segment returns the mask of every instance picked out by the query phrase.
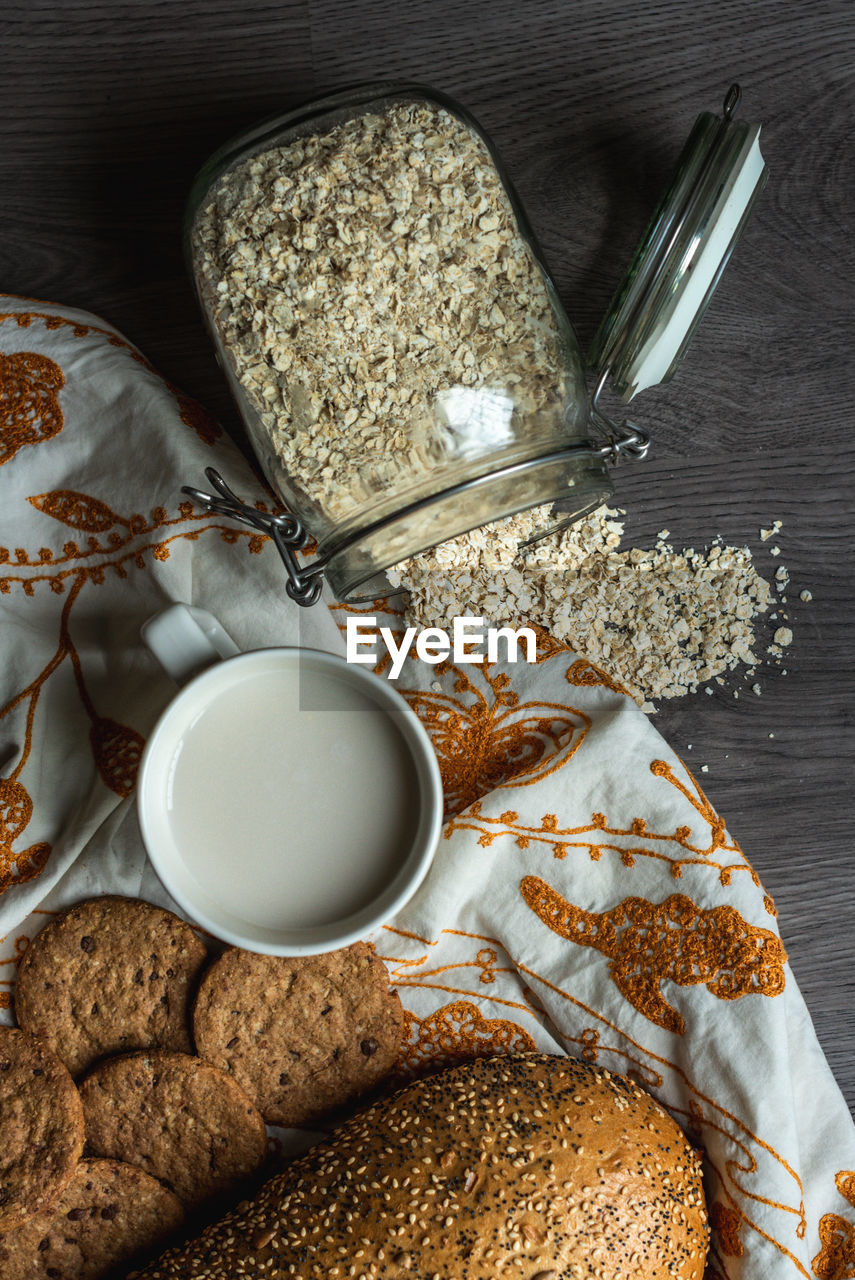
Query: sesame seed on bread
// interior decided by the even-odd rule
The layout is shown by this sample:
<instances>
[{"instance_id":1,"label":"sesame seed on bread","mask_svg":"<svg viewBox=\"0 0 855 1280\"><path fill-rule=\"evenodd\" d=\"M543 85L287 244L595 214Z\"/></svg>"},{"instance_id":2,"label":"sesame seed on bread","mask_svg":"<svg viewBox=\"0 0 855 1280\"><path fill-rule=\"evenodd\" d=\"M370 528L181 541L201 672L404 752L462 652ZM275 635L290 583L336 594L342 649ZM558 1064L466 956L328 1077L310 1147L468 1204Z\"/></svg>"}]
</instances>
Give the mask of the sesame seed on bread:
<instances>
[{"instance_id":1,"label":"sesame seed on bread","mask_svg":"<svg viewBox=\"0 0 855 1280\"><path fill-rule=\"evenodd\" d=\"M475 1060L438 1073L364 1109L189 1244L166 1253L142 1273L139 1280L264 1280L272 1276L307 1280L492 1280L505 1273L516 1280L606 1280L702 1280L708 1236L699 1158L676 1123L652 1097L632 1081L566 1057L535 1053Z\"/></svg>"}]
</instances>

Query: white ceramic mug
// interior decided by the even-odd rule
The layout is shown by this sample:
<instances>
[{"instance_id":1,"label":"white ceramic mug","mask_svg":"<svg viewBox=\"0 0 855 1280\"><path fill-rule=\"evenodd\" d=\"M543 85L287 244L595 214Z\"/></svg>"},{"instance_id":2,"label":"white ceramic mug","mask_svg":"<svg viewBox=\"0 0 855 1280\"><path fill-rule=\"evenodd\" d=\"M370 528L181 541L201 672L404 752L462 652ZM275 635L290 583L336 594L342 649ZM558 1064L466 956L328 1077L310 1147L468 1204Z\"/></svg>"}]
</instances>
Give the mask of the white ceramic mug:
<instances>
[{"instance_id":1,"label":"white ceramic mug","mask_svg":"<svg viewBox=\"0 0 855 1280\"><path fill-rule=\"evenodd\" d=\"M401 696L382 679L333 655L312 649L270 648L241 653L214 617L207 612L179 603L145 623L142 638L181 689L158 721L143 753L138 782L138 814L145 847L164 886L186 912L214 935L252 951L286 955L315 954L350 944L390 918L410 898L425 877L440 836L443 804L439 769L427 732Z\"/></svg>"}]
</instances>

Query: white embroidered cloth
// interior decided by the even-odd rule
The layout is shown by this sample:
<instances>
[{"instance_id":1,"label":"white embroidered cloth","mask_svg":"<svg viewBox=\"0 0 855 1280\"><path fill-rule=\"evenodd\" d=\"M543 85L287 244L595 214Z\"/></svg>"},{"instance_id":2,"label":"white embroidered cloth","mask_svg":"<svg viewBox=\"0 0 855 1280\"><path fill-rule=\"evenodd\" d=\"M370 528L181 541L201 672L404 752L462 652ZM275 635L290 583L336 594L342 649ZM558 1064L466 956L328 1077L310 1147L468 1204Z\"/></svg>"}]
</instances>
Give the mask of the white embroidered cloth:
<instances>
[{"instance_id":1,"label":"white embroidered cloth","mask_svg":"<svg viewBox=\"0 0 855 1280\"><path fill-rule=\"evenodd\" d=\"M398 684L433 736L451 814L433 868L412 904L371 939L391 971L408 1014L408 1065L470 1053L532 1048L569 1053L641 1080L704 1148L713 1238L708 1280L855 1277L855 1128L822 1054L785 956L772 901L695 780L632 701L591 665L544 641L536 665L428 668L408 661ZM246 462L205 412L160 378L139 352L100 319L65 308L8 297L0 299L0 1015L10 1021L16 960L52 912L101 891L130 894L174 907L144 857L132 803L135 772L144 739L175 689L139 641L140 623L173 600L210 608L242 647L297 643L342 652L343 609L301 611L287 600L277 552L261 536L193 509L179 494L182 482L203 487L204 467L213 464L248 501L272 502Z\"/></svg>"}]
</instances>

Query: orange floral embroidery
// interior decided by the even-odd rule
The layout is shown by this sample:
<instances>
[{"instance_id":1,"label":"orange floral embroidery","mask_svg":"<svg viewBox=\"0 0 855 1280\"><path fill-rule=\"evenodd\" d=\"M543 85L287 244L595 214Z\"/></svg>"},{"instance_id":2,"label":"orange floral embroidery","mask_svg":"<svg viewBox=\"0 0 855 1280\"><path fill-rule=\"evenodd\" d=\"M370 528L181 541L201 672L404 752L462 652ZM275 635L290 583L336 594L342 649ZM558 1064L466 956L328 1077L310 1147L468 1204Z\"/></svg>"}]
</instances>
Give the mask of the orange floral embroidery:
<instances>
[{"instance_id":1,"label":"orange floral embroidery","mask_svg":"<svg viewBox=\"0 0 855 1280\"><path fill-rule=\"evenodd\" d=\"M170 518L165 507L156 507L151 514L119 514L100 498L71 489L59 489L30 496L25 499L40 513L78 532L76 540L62 541L63 534L39 549L0 547L0 594L19 588L29 597L42 585L64 597L57 650L39 674L0 711L1 718L23 704L27 711L19 756L11 775L0 781L0 893L38 875L46 864L52 847L43 841L15 851L33 817L33 803L21 779L33 748L33 732L41 693L51 676L67 659L71 662L80 697L90 721L89 739L99 777L117 795L125 799L133 789L145 739L133 728L99 713L87 689L82 668L69 628L70 608L85 583L102 584L109 573L125 579L134 566L145 570L148 556L160 561L168 559L173 540L194 540L207 532L239 542L257 555L267 540L247 531L234 531L193 510L191 502L179 503L177 517ZM0 356L0 465L12 459L21 447L50 439L64 428L64 419L58 395L66 380L58 363L31 351ZM20 331L38 324L50 331L62 329L78 338L98 333L113 347L122 348L134 361L155 373L151 365L121 337L106 329L41 312L0 314L0 322L14 323ZM170 385L181 419L209 444L222 433L217 423L201 406ZM191 525L166 534L166 528L186 523Z\"/></svg>"},{"instance_id":2,"label":"orange floral embroidery","mask_svg":"<svg viewBox=\"0 0 855 1280\"><path fill-rule=\"evenodd\" d=\"M11 845L23 832L31 819L33 808L32 799L22 784L14 778L0 779L0 894L13 884L22 883L37 876L46 864L51 848L49 844L42 842L33 845L21 852L14 852Z\"/></svg>"},{"instance_id":3,"label":"orange floral embroidery","mask_svg":"<svg viewBox=\"0 0 855 1280\"><path fill-rule=\"evenodd\" d=\"M77 529L92 533L107 532L118 523L126 524L103 502L90 496L71 490L59 490L29 497L28 501L40 511L65 524Z\"/></svg>"},{"instance_id":4,"label":"orange floral embroidery","mask_svg":"<svg viewBox=\"0 0 855 1280\"><path fill-rule=\"evenodd\" d=\"M36 584L47 583L53 592L66 595L60 622L60 634L56 652L33 682L0 710L0 719L24 701L29 706L20 757L11 777L0 783L6 787L5 802L0 797L0 895L12 886L39 875L52 850L44 841L15 854L11 842L22 833L32 815L32 802L18 779L32 750L34 720L41 693L54 670L70 659L81 700L91 722L89 740L100 778L116 794L125 799L133 790L145 739L133 728L99 714L87 689L80 660L68 629L72 604L86 583L103 583L107 569L125 579L128 565L146 568L145 554L150 553L158 560L168 559L172 540L197 538L203 533L228 533L206 515L195 513L190 503L179 503L177 518L170 518L163 507L154 508L149 519L139 512L123 517L99 499L74 490L57 490L27 499L40 513L87 534L83 548L77 541L65 542L60 554L45 546L35 557L24 548L16 548L13 561L8 548L0 547L0 564L21 571L0 576L0 592L8 592L14 582L32 596ZM237 533L251 551L258 551L266 540L241 532ZM163 529L189 520L193 527L163 537ZM143 546L136 540L156 533L156 539ZM26 813L17 824L12 819L23 804ZM103 557L100 563L91 563L95 557Z\"/></svg>"},{"instance_id":5,"label":"orange floral embroidery","mask_svg":"<svg viewBox=\"0 0 855 1280\"><path fill-rule=\"evenodd\" d=\"M10 461L22 447L52 438L62 430L64 419L58 400L58 392L65 382L62 370L56 362L38 353L22 352L9 355L0 354L0 465Z\"/></svg>"},{"instance_id":6,"label":"orange floral embroidery","mask_svg":"<svg viewBox=\"0 0 855 1280\"><path fill-rule=\"evenodd\" d=\"M717 1232L719 1246L722 1253L728 1256L742 1256L744 1251L739 1232L743 1216L735 1208L716 1201L711 1206L709 1211L710 1225Z\"/></svg>"},{"instance_id":7,"label":"orange floral embroidery","mask_svg":"<svg viewBox=\"0 0 855 1280\"><path fill-rule=\"evenodd\" d=\"M592 721L585 713L562 703L532 702L521 704L508 675L487 662L477 664L477 677L447 660L434 666L436 676L454 676L453 693L401 688L401 692L430 735L438 760L444 789L446 817L458 814L498 787L532 784L566 764L579 747ZM386 613L392 617L402 616L382 599L367 607L333 606L333 611L353 613ZM373 670L382 675L392 659L381 644L381 655ZM550 656L547 636L538 636L538 661Z\"/></svg>"},{"instance_id":8,"label":"orange floral embroidery","mask_svg":"<svg viewBox=\"0 0 855 1280\"><path fill-rule=\"evenodd\" d=\"M0 779L0 842L9 844L21 834L26 827L32 815L32 800L24 786L14 779Z\"/></svg>"},{"instance_id":9,"label":"orange floral embroidery","mask_svg":"<svg viewBox=\"0 0 855 1280\"><path fill-rule=\"evenodd\" d=\"M621 994L645 1017L677 1035L686 1032L683 1016L666 1001L659 988L666 980L682 986L704 984L714 996L729 1001L756 992L773 998L784 990L786 953L777 934L751 925L731 905L701 910L685 895L672 895L659 905L639 897L628 898L604 913L589 912L569 902L538 877L525 877L521 883L521 895L540 920L558 935L580 945L591 947L610 959L610 975Z\"/></svg>"},{"instance_id":10,"label":"orange floral embroidery","mask_svg":"<svg viewBox=\"0 0 855 1280\"><path fill-rule=\"evenodd\" d=\"M579 728L579 720L568 709L532 703L507 711L500 704L467 706L441 695L412 692L404 694L430 734L439 761L448 815L456 814L498 787L543 776L543 765L555 764L555 757L568 743Z\"/></svg>"},{"instance_id":11,"label":"orange floral embroidery","mask_svg":"<svg viewBox=\"0 0 855 1280\"><path fill-rule=\"evenodd\" d=\"M855 1276L855 1226L846 1219L834 1212L822 1216L819 1225L821 1249L812 1261L812 1269L818 1280L853 1280ZM843 1170L836 1175L835 1184L842 1197L855 1207L855 1171Z\"/></svg>"},{"instance_id":12,"label":"orange floral embroidery","mask_svg":"<svg viewBox=\"0 0 855 1280\"><path fill-rule=\"evenodd\" d=\"M180 419L187 425L193 429L203 442L211 446L222 433L222 429L212 414L199 403L181 391L171 383L166 383L169 389L177 400Z\"/></svg>"},{"instance_id":13,"label":"orange floral embroidery","mask_svg":"<svg viewBox=\"0 0 855 1280\"><path fill-rule=\"evenodd\" d=\"M650 763L650 774L664 779L681 792L703 820L709 824L711 835L711 845L713 849L726 847L726 826L724 820L715 810L690 771L685 769L694 790L691 790L675 776L672 768L666 761L655 760Z\"/></svg>"},{"instance_id":14,"label":"orange floral embroidery","mask_svg":"<svg viewBox=\"0 0 855 1280\"><path fill-rule=\"evenodd\" d=\"M584 1028L578 1038L581 1045L581 1057L588 1062L595 1062L598 1056L600 1035L599 1031L593 1028Z\"/></svg>"},{"instance_id":15,"label":"orange floral embroidery","mask_svg":"<svg viewBox=\"0 0 855 1280\"><path fill-rule=\"evenodd\" d=\"M587 659L579 659L571 663L565 674L566 681L574 685L584 687L593 687L600 686L622 694L629 696L628 691L605 672Z\"/></svg>"},{"instance_id":16,"label":"orange floral embroidery","mask_svg":"<svg viewBox=\"0 0 855 1280\"><path fill-rule=\"evenodd\" d=\"M819 1224L819 1233L821 1249L812 1261L812 1270L819 1280L852 1280L855 1275L855 1227L843 1217L832 1213L823 1216Z\"/></svg>"},{"instance_id":17,"label":"orange floral embroidery","mask_svg":"<svg viewBox=\"0 0 855 1280\"><path fill-rule=\"evenodd\" d=\"M33 311L24 313L16 312L0 314L0 321L13 320L20 329L30 328L34 320L41 320L48 331L68 327L75 337L83 337L90 333L96 333L105 337L111 346L125 350L134 361L156 374L155 367L129 343L111 330L70 320L62 316ZM168 380L164 380L166 387L176 397L180 419L195 431L202 441L211 445L222 433L222 429L212 414L196 401L188 396Z\"/></svg>"},{"instance_id":18,"label":"orange floral embroidery","mask_svg":"<svg viewBox=\"0 0 855 1280\"><path fill-rule=\"evenodd\" d=\"M464 1000L457 1000L445 1005L422 1021L405 1009L407 1041L398 1065L403 1074L412 1075L476 1057L532 1050L536 1048L534 1040L522 1027L510 1020L485 1018L475 1004Z\"/></svg>"},{"instance_id":19,"label":"orange floral embroidery","mask_svg":"<svg viewBox=\"0 0 855 1280\"><path fill-rule=\"evenodd\" d=\"M465 814L459 817L452 815L446 829L446 836L457 830L471 830L479 832L478 844L486 848L499 838L512 838L521 849L538 844L550 846L554 857L562 861L571 849L585 849L592 861L599 861L605 851L618 855L625 866L633 867L639 858L658 860L669 863L672 876L680 879L684 867L703 865L717 872L721 885L730 885L734 871L745 872L759 888L759 877L746 860L738 843L727 838L724 822L712 808L698 787L694 793L676 777L664 761L652 761L650 768L652 773L676 788L689 802L709 828L709 843L704 845L693 842L691 828L683 824L670 833L650 830L643 818L633 818L628 827L611 825L604 813L592 812L590 821L575 827L561 827L555 814L544 815L539 826L520 824L518 815L505 812L496 817L483 814L479 803L473 803ZM635 844L629 847L590 836L601 836L642 838L647 841L677 846L691 856L673 857L670 853ZM720 852L739 856L739 863L716 862L711 855ZM765 910L775 913L770 899L764 898ZM582 732L576 746L584 736Z\"/></svg>"},{"instance_id":20,"label":"orange floral embroidery","mask_svg":"<svg viewBox=\"0 0 855 1280\"><path fill-rule=\"evenodd\" d=\"M36 679L0 711L1 718L22 702L29 702L24 741L18 762L11 776L0 780L0 895L12 886L37 876L45 866L52 847L42 841L21 852L13 852L12 844L23 832L32 818L33 806L30 796L18 778L27 763L33 745L33 722L42 690L52 673L68 658L71 662L82 703L90 719L90 742L98 772L103 782L120 797L126 798L133 789L144 744L142 736L135 730L97 713L86 686L80 661L69 631L69 617L73 603L89 576L85 570L80 570L68 594L61 613L59 642L56 652Z\"/></svg>"},{"instance_id":21,"label":"orange floral embroidery","mask_svg":"<svg viewBox=\"0 0 855 1280\"><path fill-rule=\"evenodd\" d=\"M98 772L105 784L123 799L133 791L145 740L138 732L111 719L94 717L90 732L90 740Z\"/></svg>"},{"instance_id":22,"label":"orange floral embroidery","mask_svg":"<svg viewBox=\"0 0 855 1280\"><path fill-rule=\"evenodd\" d=\"M24 548L16 548L13 561L9 548L0 546L0 565L26 569L36 568L51 571L34 574L10 574L0 577L0 592L7 594L13 583L20 585L27 595L32 595L36 584L45 583L57 594L64 592L66 579L79 579L81 571L93 583L103 582L107 568L123 579L130 563L143 570L146 566L145 555L150 552L158 560L169 559L171 541L180 540L194 541L203 533L216 531L224 540L234 543L242 541L252 553L259 553L267 541L266 537L209 523L208 513L195 513L191 503L179 503L177 517L169 518L164 507L154 508L149 519L141 513L121 516L99 499L71 490L59 490L29 497L28 501L41 512L60 522L89 533L84 548L76 541L65 541L60 553L44 546L35 558ZM160 531L169 526L177 526L186 521L202 526L183 530L164 537ZM83 568L71 563L91 559L104 556L102 562ZM135 540L156 532L157 540L133 547Z\"/></svg>"}]
</instances>

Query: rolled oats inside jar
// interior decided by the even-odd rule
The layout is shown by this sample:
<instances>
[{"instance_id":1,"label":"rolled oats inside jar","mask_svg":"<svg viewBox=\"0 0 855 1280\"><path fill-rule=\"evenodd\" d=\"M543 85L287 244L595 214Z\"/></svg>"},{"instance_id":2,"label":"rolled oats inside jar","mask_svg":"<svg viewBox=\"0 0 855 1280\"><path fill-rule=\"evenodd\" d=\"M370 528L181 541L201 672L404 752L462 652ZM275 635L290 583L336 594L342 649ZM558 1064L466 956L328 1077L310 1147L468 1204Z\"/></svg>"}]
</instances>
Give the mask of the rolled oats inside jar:
<instances>
[{"instance_id":1,"label":"rolled oats inside jar","mask_svg":"<svg viewBox=\"0 0 855 1280\"><path fill-rule=\"evenodd\" d=\"M536 466L503 484L484 483L463 497L442 497L462 482L558 451L585 435L585 382L579 350L520 209L481 132L443 101L407 94L338 106L238 149L207 186L191 223L190 246L200 297L257 453L278 492L324 547L384 518L390 526L360 549L369 568L382 568L449 536L515 511L567 497L584 509L610 493L605 467ZM406 508L435 497L415 515Z\"/></svg>"}]
</instances>

